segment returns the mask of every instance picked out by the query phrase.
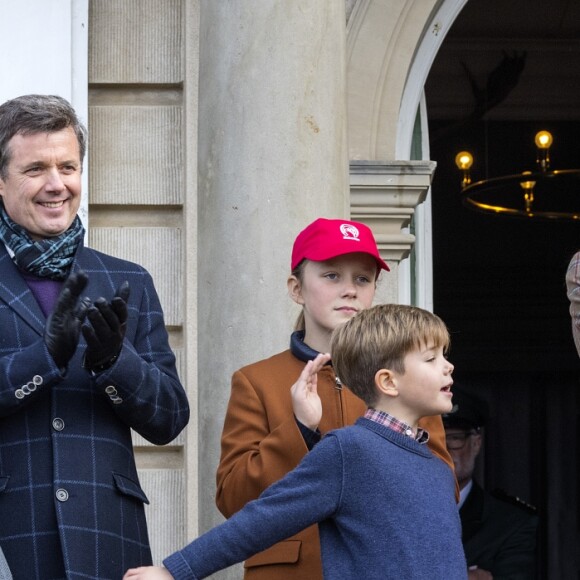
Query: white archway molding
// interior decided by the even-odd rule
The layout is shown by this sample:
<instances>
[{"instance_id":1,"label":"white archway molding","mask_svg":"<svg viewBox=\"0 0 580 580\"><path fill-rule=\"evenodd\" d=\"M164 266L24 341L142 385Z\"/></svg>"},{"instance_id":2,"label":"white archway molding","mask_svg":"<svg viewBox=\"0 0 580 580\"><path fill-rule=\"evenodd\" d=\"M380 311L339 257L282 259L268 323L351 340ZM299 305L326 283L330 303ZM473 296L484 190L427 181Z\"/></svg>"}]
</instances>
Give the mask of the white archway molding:
<instances>
[{"instance_id":1,"label":"white archway molding","mask_svg":"<svg viewBox=\"0 0 580 580\"><path fill-rule=\"evenodd\" d=\"M395 159L409 159L411 149L415 119L423 93L425 83L431 67L444 39L456 18L466 4L468 0L445 0L425 27L410 67L400 103L400 107L396 134L397 136L395 154Z\"/></svg>"},{"instance_id":2,"label":"white archway molding","mask_svg":"<svg viewBox=\"0 0 580 580\"><path fill-rule=\"evenodd\" d=\"M468 0L359 0L351 12L347 27L347 91L349 154L350 160L409 160L413 127L425 81L437 51L456 17Z\"/></svg>"},{"instance_id":3,"label":"white archway molding","mask_svg":"<svg viewBox=\"0 0 580 580\"><path fill-rule=\"evenodd\" d=\"M436 55L445 37L456 18L468 0L445 0L434 14L432 20L426 25L408 74L401 102L397 130L396 150L395 154L397 159L409 159L412 145L414 124L418 110L421 124L421 143L422 159L430 159L427 111L424 92L424 85ZM431 311L434 309L433 290L433 264L431 198L430 189L425 201L415 209L415 229L416 233L415 252L416 261L413 265L408 259L401 264L398 277L399 295L403 303L411 303Z\"/></svg>"},{"instance_id":4,"label":"white archway molding","mask_svg":"<svg viewBox=\"0 0 580 580\"><path fill-rule=\"evenodd\" d=\"M423 35L426 22L430 22L434 11L440 0L359 0L352 11L347 27L347 97L349 154L350 160L395 160L397 132L401 101L407 80L407 74L411 67L417 47Z\"/></svg>"},{"instance_id":5,"label":"white archway molding","mask_svg":"<svg viewBox=\"0 0 580 580\"><path fill-rule=\"evenodd\" d=\"M352 172L354 161L375 161L389 164L409 162L415 121L419 110L422 132L422 159L429 160L424 84L434 59L454 20L468 0L359 0L354 6L347 25L347 96L349 155L351 162L351 212L357 209L357 195L361 188ZM366 210L378 227L391 231L391 241L385 245L385 250L399 249L397 276L397 300L401 303L414 303L429 310L433 309L431 220L430 195L426 194L425 203L409 209L409 220L414 213L416 240L406 227L399 229L390 216L391 208L379 208L376 204ZM416 258L414 272L410 260L405 259L414 245ZM414 171L423 171L416 161ZM383 188L389 184L384 179ZM404 196L404 187L399 191Z\"/></svg>"}]
</instances>

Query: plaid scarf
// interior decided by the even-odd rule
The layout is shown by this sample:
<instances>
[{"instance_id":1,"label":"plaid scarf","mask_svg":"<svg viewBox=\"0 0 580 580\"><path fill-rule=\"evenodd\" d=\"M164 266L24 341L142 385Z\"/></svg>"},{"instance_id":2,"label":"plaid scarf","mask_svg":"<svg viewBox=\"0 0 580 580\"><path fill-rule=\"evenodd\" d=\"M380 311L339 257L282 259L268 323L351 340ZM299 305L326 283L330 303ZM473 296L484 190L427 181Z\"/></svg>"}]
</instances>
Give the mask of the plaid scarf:
<instances>
[{"instance_id":1,"label":"plaid scarf","mask_svg":"<svg viewBox=\"0 0 580 580\"><path fill-rule=\"evenodd\" d=\"M24 228L12 221L2 206L0 214L0 240L4 243L17 266L24 271L39 277L55 280L64 280L68 274L78 246L84 236L84 230L78 214L68 230L58 236L35 241L30 236Z\"/></svg>"}]
</instances>

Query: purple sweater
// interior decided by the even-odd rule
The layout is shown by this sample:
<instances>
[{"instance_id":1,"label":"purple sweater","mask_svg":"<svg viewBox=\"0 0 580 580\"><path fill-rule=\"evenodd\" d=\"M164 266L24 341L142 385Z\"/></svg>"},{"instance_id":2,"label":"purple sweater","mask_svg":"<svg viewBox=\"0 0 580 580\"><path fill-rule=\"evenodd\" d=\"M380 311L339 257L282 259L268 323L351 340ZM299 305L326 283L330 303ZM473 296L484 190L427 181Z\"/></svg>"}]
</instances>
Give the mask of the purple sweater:
<instances>
[{"instance_id":1,"label":"purple sweater","mask_svg":"<svg viewBox=\"0 0 580 580\"><path fill-rule=\"evenodd\" d=\"M52 280L47 278L40 278L20 270L20 272L40 306L45 316L47 317L55 305L63 283L63 281Z\"/></svg>"}]
</instances>

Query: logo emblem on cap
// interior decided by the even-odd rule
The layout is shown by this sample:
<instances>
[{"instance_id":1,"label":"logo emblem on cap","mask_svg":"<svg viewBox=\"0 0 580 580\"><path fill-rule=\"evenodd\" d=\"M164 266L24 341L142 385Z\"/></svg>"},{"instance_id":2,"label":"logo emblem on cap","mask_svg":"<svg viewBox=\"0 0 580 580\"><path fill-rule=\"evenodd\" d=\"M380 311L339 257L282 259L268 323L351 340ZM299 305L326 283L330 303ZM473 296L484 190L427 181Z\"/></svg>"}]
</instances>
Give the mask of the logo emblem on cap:
<instances>
[{"instance_id":1,"label":"logo emblem on cap","mask_svg":"<svg viewBox=\"0 0 580 580\"><path fill-rule=\"evenodd\" d=\"M360 242L359 235L359 231L357 227L351 224L344 223L340 225L340 230L343 235L343 239L348 240Z\"/></svg>"}]
</instances>

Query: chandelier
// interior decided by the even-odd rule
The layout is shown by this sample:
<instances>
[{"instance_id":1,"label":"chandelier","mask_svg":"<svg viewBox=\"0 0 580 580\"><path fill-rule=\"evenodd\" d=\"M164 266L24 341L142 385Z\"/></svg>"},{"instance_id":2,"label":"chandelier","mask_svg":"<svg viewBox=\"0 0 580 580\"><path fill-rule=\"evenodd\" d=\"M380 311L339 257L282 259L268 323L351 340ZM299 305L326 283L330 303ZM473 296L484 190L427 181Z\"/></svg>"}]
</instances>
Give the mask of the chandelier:
<instances>
[{"instance_id":1,"label":"chandelier","mask_svg":"<svg viewBox=\"0 0 580 580\"><path fill-rule=\"evenodd\" d=\"M535 142L537 151L535 169L517 174L491 178L472 182L470 172L474 159L469 151L461 151L456 155L455 162L462 175L461 189L463 205L473 210L492 214L532 218L580 220L580 169L550 170L550 148L554 139L550 132L543 130L536 133Z\"/></svg>"}]
</instances>

